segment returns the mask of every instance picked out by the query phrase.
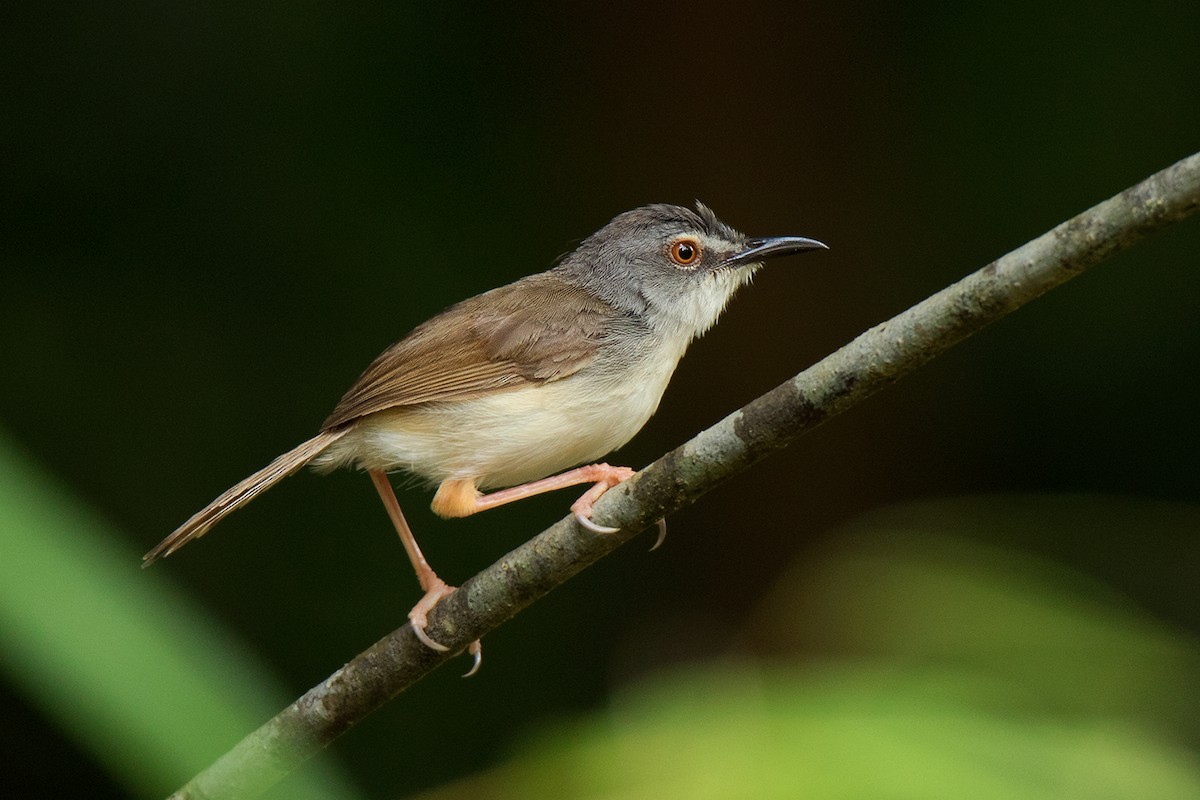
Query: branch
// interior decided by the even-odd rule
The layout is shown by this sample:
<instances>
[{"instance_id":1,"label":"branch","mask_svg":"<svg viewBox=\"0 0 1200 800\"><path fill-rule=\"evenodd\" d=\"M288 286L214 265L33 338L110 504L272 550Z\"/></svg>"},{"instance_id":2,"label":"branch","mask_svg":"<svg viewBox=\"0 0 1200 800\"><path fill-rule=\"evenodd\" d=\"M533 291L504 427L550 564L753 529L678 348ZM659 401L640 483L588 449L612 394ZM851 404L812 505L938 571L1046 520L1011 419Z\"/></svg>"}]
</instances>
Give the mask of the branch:
<instances>
[{"instance_id":1,"label":"branch","mask_svg":"<svg viewBox=\"0 0 1200 800\"><path fill-rule=\"evenodd\" d=\"M597 519L623 529L617 534L596 536L567 517L479 573L437 606L430 616L429 635L456 653L661 518L687 506L715 486L883 388L970 335L1158 229L1200 210L1200 156L1198 152L1068 221L888 321L875 326L833 354L709 428L604 495L596 507ZM191 800L256 796L378 708L452 657L422 646L407 625L383 638L255 731L172 796Z\"/></svg>"}]
</instances>

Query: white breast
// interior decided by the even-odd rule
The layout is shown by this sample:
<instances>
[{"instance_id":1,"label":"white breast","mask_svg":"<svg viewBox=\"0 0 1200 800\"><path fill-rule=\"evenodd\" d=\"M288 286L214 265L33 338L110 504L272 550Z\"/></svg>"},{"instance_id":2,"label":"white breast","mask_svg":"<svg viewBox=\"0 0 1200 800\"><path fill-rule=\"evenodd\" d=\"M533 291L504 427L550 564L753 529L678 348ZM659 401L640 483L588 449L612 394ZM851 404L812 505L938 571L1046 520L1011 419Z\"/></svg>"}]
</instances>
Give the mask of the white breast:
<instances>
[{"instance_id":1,"label":"white breast","mask_svg":"<svg viewBox=\"0 0 1200 800\"><path fill-rule=\"evenodd\" d=\"M529 386L477 399L380 412L357 422L352 432L333 445L315 464L320 470L352 464L364 469L405 470L436 484L448 478L472 478L481 489L515 485L550 475L575 465L598 460L633 437L655 411L690 337L660 343L645 357L618 370L587 367L569 378L537 386Z\"/></svg>"}]
</instances>

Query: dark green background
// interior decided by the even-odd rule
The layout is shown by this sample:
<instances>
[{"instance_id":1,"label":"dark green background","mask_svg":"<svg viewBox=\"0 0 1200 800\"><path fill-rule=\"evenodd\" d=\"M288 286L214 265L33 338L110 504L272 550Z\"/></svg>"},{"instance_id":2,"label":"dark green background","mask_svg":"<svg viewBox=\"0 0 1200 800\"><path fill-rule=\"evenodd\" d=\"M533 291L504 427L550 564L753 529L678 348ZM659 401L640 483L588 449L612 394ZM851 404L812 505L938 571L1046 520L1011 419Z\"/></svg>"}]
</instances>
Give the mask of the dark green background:
<instances>
[{"instance_id":1,"label":"dark green background","mask_svg":"<svg viewBox=\"0 0 1200 800\"><path fill-rule=\"evenodd\" d=\"M492 7L158 4L10 5L0 12L0 269L0 422L28 452L127 533L132 581L139 554L222 489L313 433L346 387L380 350L447 304L546 266L619 211L648 202L704 202L748 234L803 234L829 242L832 251L772 264L683 362L654 420L612 460L638 467L873 325L1059 222L1200 147L1200 5L1113 6L1074 2L1007 6L855 4ZM1153 238L1017 314L672 518L666 547L648 556L640 542L591 569L487 640L482 675L465 683L445 670L387 707L332 748L369 797L396 796L486 767L545 720L602 705L611 689L667 664L724 654L768 585L855 515L902 500L983 492L1089 492L1200 502L1200 428L1195 417L1200 357L1200 225L1194 219ZM322 480L304 473L224 524L209 538L159 566L250 644L298 695L402 620L418 591L367 478L343 472ZM458 582L562 515L572 494L554 495L463 521L438 521L428 510L429 492L412 488L400 497L433 565ZM1022 544L1096 576L1175 627L1200 630L1194 591L1181 603L1179 585L1195 576L1196 544L1172 562L1079 539ZM50 793L120 794L12 688L2 688L0 726L16 780L36 780Z\"/></svg>"}]
</instances>

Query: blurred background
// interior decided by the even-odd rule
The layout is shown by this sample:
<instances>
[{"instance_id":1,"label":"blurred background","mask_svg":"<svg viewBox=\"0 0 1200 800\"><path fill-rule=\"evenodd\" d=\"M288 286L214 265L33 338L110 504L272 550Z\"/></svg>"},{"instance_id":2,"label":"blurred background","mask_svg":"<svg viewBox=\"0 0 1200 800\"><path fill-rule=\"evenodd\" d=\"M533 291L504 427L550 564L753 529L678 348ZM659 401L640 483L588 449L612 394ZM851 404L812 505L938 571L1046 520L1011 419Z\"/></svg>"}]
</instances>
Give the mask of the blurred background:
<instances>
[{"instance_id":1,"label":"blurred background","mask_svg":"<svg viewBox=\"0 0 1200 800\"><path fill-rule=\"evenodd\" d=\"M750 235L802 234L829 242L832 251L771 265L683 361L655 419L610 462L641 466L877 323L1104 198L1200 148L1200 4L1049 4L712 4L458 8L412 4L8 4L0 14L0 355L0 725L5 783L29 796L149 797L168 793L284 705L403 621L419 590L367 478L299 474L171 560L142 573L139 555L224 488L310 435L369 360L412 327L453 302L543 268L618 212L647 202L703 202ZM665 548L647 555L648 536L587 571L487 639L483 672L468 682L444 669L375 714L271 797L531 796L1194 797L1200 795L1200 482L1196 363L1200 363L1200 220L1166 230L1016 314L672 517ZM399 496L432 565L458 583L562 516L574 494L559 493L462 521L438 521L419 487Z\"/></svg>"}]
</instances>

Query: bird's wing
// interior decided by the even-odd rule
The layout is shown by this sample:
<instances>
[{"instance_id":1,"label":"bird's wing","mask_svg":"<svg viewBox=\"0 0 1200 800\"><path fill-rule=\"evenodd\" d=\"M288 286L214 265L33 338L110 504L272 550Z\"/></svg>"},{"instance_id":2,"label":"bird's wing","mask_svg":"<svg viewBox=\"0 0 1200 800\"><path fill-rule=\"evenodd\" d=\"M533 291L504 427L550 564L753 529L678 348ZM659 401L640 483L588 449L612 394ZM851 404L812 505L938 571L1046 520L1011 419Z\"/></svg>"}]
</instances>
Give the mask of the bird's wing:
<instances>
[{"instance_id":1,"label":"bird's wing","mask_svg":"<svg viewBox=\"0 0 1200 800\"><path fill-rule=\"evenodd\" d=\"M526 385L543 383L567 377L588 364L594 358L613 308L581 288L566 283L552 273L541 273L461 302L428 321L380 355L345 394L321 428L329 431L366 415L394 407L473 398Z\"/></svg>"}]
</instances>

